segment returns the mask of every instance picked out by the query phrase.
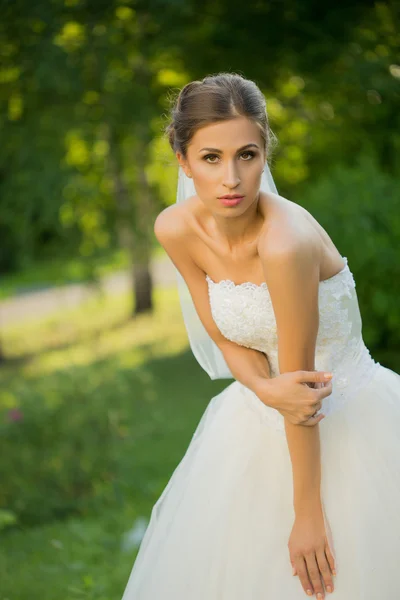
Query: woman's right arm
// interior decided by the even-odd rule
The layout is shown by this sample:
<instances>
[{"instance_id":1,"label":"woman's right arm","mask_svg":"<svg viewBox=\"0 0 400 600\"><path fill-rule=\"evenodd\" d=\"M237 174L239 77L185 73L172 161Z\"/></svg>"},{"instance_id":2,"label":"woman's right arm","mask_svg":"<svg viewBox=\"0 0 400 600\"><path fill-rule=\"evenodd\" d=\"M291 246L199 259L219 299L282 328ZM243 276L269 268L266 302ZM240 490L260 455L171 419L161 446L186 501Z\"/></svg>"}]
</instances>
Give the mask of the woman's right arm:
<instances>
[{"instance_id":1,"label":"woman's right arm","mask_svg":"<svg viewBox=\"0 0 400 600\"><path fill-rule=\"evenodd\" d=\"M303 371L287 373L271 379L268 357L260 351L242 346L225 338L216 325L213 319L209 302L208 287L204 272L194 261L188 252L187 231L180 206L173 205L161 211L156 220L154 226L155 235L186 282L196 310L202 323L210 337L220 349L234 378L255 393L262 402L278 410L292 422L309 426L317 424L324 415L319 415L315 418L308 418L316 411L315 404L331 393L330 385L320 389L313 389L303 384L311 382L327 382L322 373Z\"/></svg>"}]
</instances>

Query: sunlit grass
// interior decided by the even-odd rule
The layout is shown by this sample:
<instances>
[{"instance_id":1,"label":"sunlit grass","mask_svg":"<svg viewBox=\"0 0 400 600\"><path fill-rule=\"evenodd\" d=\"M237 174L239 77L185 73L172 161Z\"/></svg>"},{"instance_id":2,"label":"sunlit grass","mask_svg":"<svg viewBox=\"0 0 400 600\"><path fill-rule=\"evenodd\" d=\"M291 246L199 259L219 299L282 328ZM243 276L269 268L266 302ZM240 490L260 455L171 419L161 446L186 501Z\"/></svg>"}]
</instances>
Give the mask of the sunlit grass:
<instances>
[{"instance_id":1,"label":"sunlit grass","mask_svg":"<svg viewBox=\"0 0 400 600\"><path fill-rule=\"evenodd\" d=\"M45 319L11 326L4 329L3 336L4 351L10 360L20 360L20 371L23 376L44 373L73 366L90 364L101 359L121 353L120 360L124 365L136 366L151 358L180 352L188 344L181 314L176 287L156 289L154 293L154 312L143 314L131 319L131 297L128 293L115 296L104 296L98 299L91 299L78 308L56 313ZM5 373L10 373L10 367L0 370L0 382Z\"/></svg>"},{"instance_id":2,"label":"sunlit grass","mask_svg":"<svg viewBox=\"0 0 400 600\"><path fill-rule=\"evenodd\" d=\"M77 309L57 313L43 321L7 327L2 344L11 360L0 372L0 406L2 424L10 433L4 440L6 445L0 459L1 476L0 507L19 515L16 525L1 532L0 559L0 600L72 600L78 598L98 600L120 600L136 554L135 548L123 551L124 535L139 517L149 518L152 507L184 453L205 408L212 397L227 385L227 381L211 381L198 365L189 349L175 286L154 291L155 311L130 320L131 305L129 295L107 296L101 301L91 300ZM24 420L9 424L5 415L13 408L21 411Z\"/></svg>"}]
</instances>

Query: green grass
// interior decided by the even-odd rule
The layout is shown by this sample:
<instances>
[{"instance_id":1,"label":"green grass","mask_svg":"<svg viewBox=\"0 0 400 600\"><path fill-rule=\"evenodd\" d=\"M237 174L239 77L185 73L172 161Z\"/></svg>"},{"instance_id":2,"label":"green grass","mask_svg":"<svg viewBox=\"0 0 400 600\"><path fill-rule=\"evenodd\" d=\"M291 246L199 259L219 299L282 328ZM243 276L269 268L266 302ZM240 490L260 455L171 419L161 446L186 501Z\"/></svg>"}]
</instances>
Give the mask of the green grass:
<instances>
[{"instance_id":1,"label":"green grass","mask_svg":"<svg viewBox=\"0 0 400 600\"><path fill-rule=\"evenodd\" d=\"M92 301L79 309L53 316L45 321L6 329L3 342L11 363L0 371L0 422L3 450L0 456L0 508L11 510L18 518L17 524L1 531L0 558L0 600L71 600L79 598L102 600L120 600L136 555L136 549L123 550L124 535L140 516L149 518L151 509L183 455L207 404L228 382L214 382L201 370L188 348L175 288L155 291L155 315L143 315L133 321L128 319L130 305L128 296L105 298L103 302ZM11 408L18 408L24 417L21 421L9 422L8 417Z\"/></svg>"},{"instance_id":2,"label":"green grass","mask_svg":"<svg viewBox=\"0 0 400 600\"><path fill-rule=\"evenodd\" d=\"M2 339L9 361L0 371L0 529L2 508L14 514L18 522L0 531L0 600L120 600L136 556L136 548L124 549L123 538L139 517L149 518L152 508L184 454L207 403L230 381L211 381L198 365L188 347L175 287L155 290L155 314L145 314L130 320L130 296L109 296L88 302L80 308L52 315L44 320L10 326L3 331ZM13 422L8 419L11 409L21 410L22 420Z\"/></svg>"},{"instance_id":3,"label":"green grass","mask_svg":"<svg viewBox=\"0 0 400 600\"><path fill-rule=\"evenodd\" d=\"M114 477L104 501L100 495L87 510L86 514L70 517L63 521L32 527L23 527L3 532L0 554L0 599L42 600L86 598L107 600L120 599L136 554L136 550L122 551L123 534L131 528L136 518L142 516L149 518L152 507L184 453L199 420L208 402L223 386L221 381L217 386L201 374L190 353L186 352L169 359L165 358L147 363L145 370L130 377L131 385L124 395L119 388L114 395L113 416L119 418L125 429L118 454L114 458ZM88 396L92 410L96 410L96 401ZM103 452L101 445L93 451ZM175 385L179 376L181 386Z\"/></svg>"},{"instance_id":4,"label":"green grass","mask_svg":"<svg viewBox=\"0 0 400 600\"><path fill-rule=\"evenodd\" d=\"M133 510L109 511L100 517L81 519L71 519L63 523L57 523L25 531L10 533L3 538L0 559L0 600L22 600L26 599L59 600L91 599L96 600L120 600L126 582L137 551L124 552L121 548L121 540L125 529L131 524L139 511ZM148 512L145 507L142 512Z\"/></svg>"}]
</instances>

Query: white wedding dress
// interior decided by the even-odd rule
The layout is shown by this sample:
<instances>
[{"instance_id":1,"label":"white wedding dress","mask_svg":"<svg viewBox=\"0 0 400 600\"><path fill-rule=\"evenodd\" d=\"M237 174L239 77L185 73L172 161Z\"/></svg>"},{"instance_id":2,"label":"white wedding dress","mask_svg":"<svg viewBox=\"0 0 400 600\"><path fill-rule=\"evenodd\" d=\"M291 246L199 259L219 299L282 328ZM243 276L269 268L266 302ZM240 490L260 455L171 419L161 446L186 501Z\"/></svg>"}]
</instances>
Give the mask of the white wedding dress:
<instances>
[{"instance_id":1,"label":"white wedding dress","mask_svg":"<svg viewBox=\"0 0 400 600\"><path fill-rule=\"evenodd\" d=\"M297 576L293 576L287 546L294 519L291 465L282 414L260 402L256 394L235 380L209 402L186 452L155 505L122 600L302 600L307 597ZM361 320L353 276L344 257L345 267L330 279L320 282L319 298L320 324L316 347L315 368L333 372L333 393L323 400L322 411L326 416L320 424L322 478L321 493L326 517L330 525L337 568L334 593L325 595L336 600L375 600L400 598L400 375L372 360L362 338ZM229 280L214 282L207 276L212 315L223 335L239 344L267 353L273 376L279 374L276 324L267 285L250 283L236 284Z\"/></svg>"}]
</instances>

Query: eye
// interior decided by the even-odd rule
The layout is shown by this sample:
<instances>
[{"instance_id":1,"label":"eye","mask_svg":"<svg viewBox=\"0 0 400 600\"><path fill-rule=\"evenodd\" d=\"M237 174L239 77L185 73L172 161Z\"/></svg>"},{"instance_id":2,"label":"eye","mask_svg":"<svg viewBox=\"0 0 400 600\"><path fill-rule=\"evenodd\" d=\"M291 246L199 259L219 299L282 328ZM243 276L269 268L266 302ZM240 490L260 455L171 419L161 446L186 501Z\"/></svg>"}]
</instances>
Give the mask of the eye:
<instances>
[{"instance_id":1,"label":"eye","mask_svg":"<svg viewBox=\"0 0 400 600\"><path fill-rule=\"evenodd\" d=\"M219 157L215 154L208 154L203 157L203 161L204 160L210 164L216 164L217 161L208 161L209 158L217 158ZM246 152L242 152L241 156L246 155L247 155L251 158L244 159L246 162L250 160L255 156L255 152L249 151L244 151Z\"/></svg>"},{"instance_id":2,"label":"eye","mask_svg":"<svg viewBox=\"0 0 400 600\"><path fill-rule=\"evenodd\" d=\"M242 153L242 157L245 153L246 154L250 156L250 158L253 158L255 155L255 153L251 151L246 151ZM246 159L249 160L251 159Z\"/></svg>"},{"instance_id":3,"label":"eye","mask_svg":"<svg viewBox=\"0 0 400 600\"><path fill-rule=\"evenodd\" d=\"M205 162L210 162L207 160L208 158L217 157L218 159L217 155L213 154L208 154L203 157L203 160L207 161ZM213 162L210 163L213 164L214 164L214 160Z\"/></svg>"}]
</instances>

